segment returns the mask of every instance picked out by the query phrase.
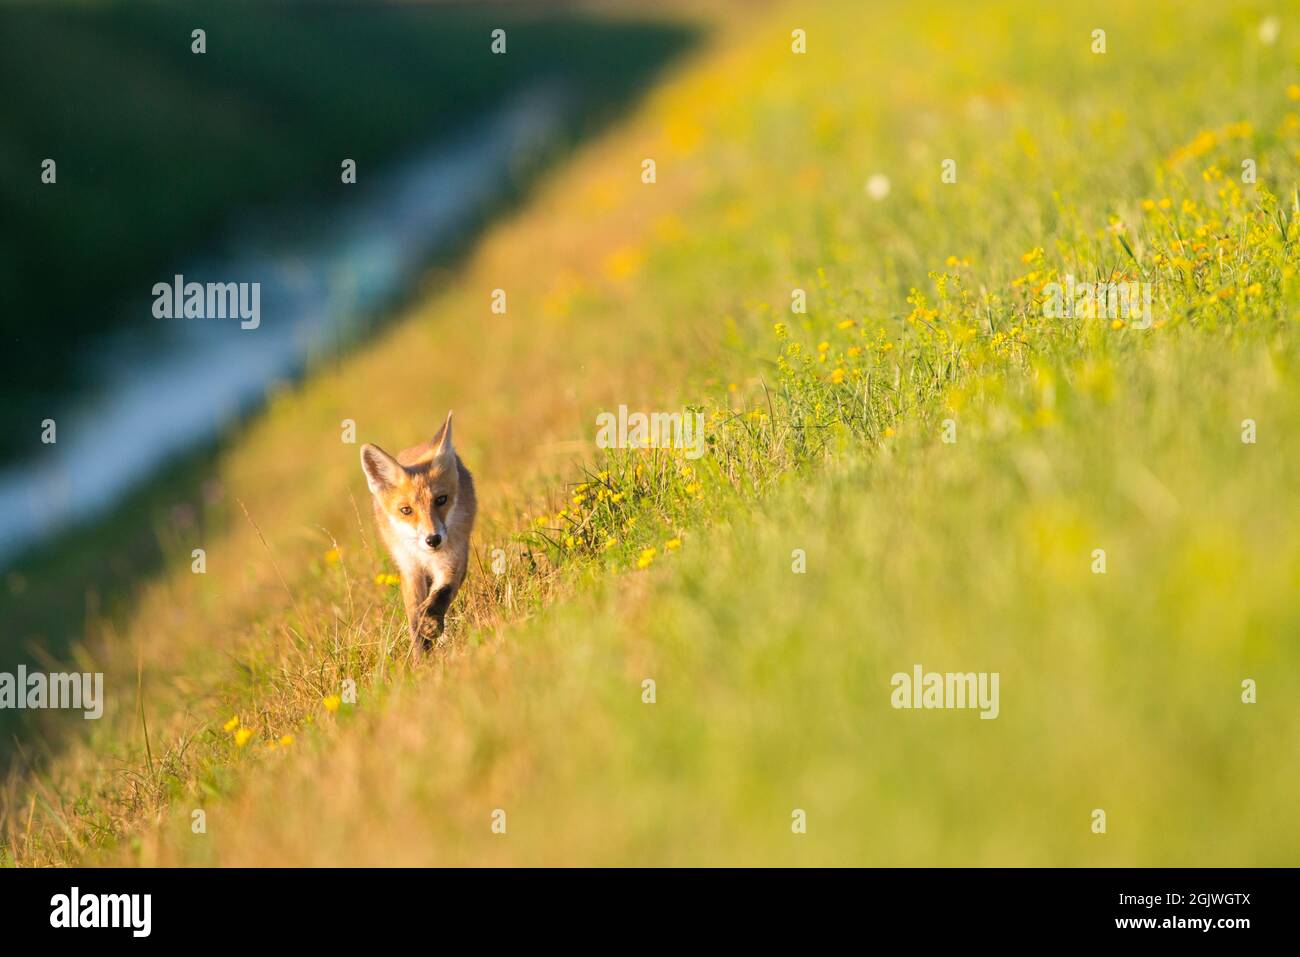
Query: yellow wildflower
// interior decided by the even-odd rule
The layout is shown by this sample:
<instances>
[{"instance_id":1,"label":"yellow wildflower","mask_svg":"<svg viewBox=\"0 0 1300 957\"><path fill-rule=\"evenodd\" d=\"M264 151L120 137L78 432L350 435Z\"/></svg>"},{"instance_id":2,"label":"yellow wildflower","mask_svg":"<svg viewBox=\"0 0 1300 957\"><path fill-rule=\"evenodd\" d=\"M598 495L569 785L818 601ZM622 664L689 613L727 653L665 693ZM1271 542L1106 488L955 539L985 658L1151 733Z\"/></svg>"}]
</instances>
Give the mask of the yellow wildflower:
<instances>
[{"instance_id":1,"label":"yellow wildflower","mask_svg":"<svg viewBox=\"0 0 1300 957\"><path fill-rule=\"evenodd\" d=\"M644 255L637 249L630 247L625 247L614 251L607 256L604 261L604 272L609 279L617 281L625 280L636 274L640 268Z\"/></svg>"},{"instance_id":2,"label":"yellow wildflower","mask_svg":"<svg viewBox=\"0 0 1300 957\"><path fill-rule=\"evenodd\" d=\"M337 695L331 695L322 699L322 703L326 710L331 713L337 712L341 704L341 698Z\"/></svg>"}]
</instances>

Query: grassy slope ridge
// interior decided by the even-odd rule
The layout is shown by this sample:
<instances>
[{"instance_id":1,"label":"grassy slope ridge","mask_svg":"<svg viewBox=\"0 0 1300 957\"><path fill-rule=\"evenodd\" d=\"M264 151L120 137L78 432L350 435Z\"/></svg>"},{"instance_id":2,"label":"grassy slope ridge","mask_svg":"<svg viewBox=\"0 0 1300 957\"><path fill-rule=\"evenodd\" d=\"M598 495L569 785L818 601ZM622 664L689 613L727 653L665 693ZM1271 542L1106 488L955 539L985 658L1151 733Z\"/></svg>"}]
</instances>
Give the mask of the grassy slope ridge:
<instances>
[{"instance_id":1,"label":"grassy slope ridge","mask_svg":"<svg viewBox=\"0 0 1300 957\"><path fill-rule=\"evenodd\" d=\"M900 4L862 24L853 4L783 13L728 34L708 59L667 85L637 118L556 179L538 205L491 239L461 281L340 371L277 403L223 462L226 500L242 499L272 547L276 569L247 523L229 522L209 547L209 576L168 575L95 652L114 665L114 712L52 760L48 777L13 781L5 794L8 845L21 864L87 858L170 863L588 863L1295 864L1297 839L1281 822L1298 779L1281 757L1295 736L1300 519L1292 493L1300 476L1295 336L1299 25L1287 22L1275 47L1258 44L1255 12L1105 3L1075 16L1024 3L991 14ZM343 487L360 494L352 447L325 453L344 414L379 441L421 429L424 410L455 402L487 512L480 543L507 550L506 574L478 570L451 645L414 673L402 668L395 597L378 586ZM685 400L707 409L714 451L694 467L663 453L612 455L563 493L546 479L600 408ZM1042 317L1042 284L1065 273L1151 280L1159 300L1156 328ZM1001 715L893 710L888 679L919 662L931 670L1000 672ZM127 693L143 654L151 755ZM513 292L508 320L489 320L481 303L504 272ZM434 385L410 357L456 357ZM861 186L877 170L891 176L892 194L873 202ZM326 707L348 676L361 686L356 706ZM659 160L658 184L636 183L641 157ZM789 29L808 29L809 54L789 54ZM1235 178L1245 156L1258 161L1259 187ZM221 726L233 715L252 733L241 747ZM958 184L939 183L940 161L958 159ZM1104 57L1087 49L1098 23L1109 33ZM1240 702L1241 679L1258 681L1259 704ZM809 292L807 315L789 312L794 287ZM808 834L791 834L792 809L808 812ZM1107 810L1108 834L1090 832L1092 809ZM1240 442L1244 418L1258 422L1258 443ZM193 808L207 810L207 833L191 833ZM505 837L490 830L495 808L509 815ZM1093 549L1106 549L1107 574L1092 574ZM792 549L807 552L807 573L791 573ZM957 442L940 441L942 420L957 422Z\"/></svg>"}]
</instances>

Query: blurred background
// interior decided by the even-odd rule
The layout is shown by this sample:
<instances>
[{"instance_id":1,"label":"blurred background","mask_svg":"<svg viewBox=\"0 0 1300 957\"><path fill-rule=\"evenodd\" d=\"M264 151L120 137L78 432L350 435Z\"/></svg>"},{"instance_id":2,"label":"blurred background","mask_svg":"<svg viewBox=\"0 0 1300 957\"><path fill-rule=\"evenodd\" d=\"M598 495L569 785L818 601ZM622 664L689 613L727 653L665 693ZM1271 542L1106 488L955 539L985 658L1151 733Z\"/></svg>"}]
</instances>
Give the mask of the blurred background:
<instances>
[{"instance_id":1,"label":"blurred background","mask_svg":"<svg viewBox=\"0 0 1300 957\"><path fill-rule=\"evenodd\" d=\"M0 218L0 343L0 566L110 506L179 455L191 451L261 404L270 384L336 358L412 291L416 279L438 264L450 264L491 216L516 202L537 172L618 113L694 36L689 26L563 4L148 3L19 3L0 5ZM192 282L259 282L263 320L255 331L232 321L154 318L152 287L179 274ZM506 55L484 56L497 29L505 31ZM46 419L56 422L56 445L41 445ZM343 183L343 161L355 162L355 184ZM55 160L53 184L41 176L46 159ZM194 53L196 29L204 30L205 53ZM94 482L74 481L90 467Z\"/></svg>"}]
</instances>

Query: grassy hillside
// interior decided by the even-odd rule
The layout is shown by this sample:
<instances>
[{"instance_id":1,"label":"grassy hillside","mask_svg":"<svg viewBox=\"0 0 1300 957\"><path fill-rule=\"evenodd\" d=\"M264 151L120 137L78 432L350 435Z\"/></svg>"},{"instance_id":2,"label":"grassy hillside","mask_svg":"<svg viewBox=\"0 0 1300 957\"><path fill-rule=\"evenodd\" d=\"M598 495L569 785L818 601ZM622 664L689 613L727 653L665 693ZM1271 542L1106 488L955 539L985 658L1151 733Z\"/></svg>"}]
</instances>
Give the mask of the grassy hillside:
<instances>
[{"instance_id":1,"label":"grassy hillside","mask_svg":"<svg viewBox=\"0 0 1300 957\"><path fill-rule=\"evenodd\" d=\"M1285 20L1274 44L1260 42L1258 10L1108 2L1060 15L1025 1L977 13L955 3L894 5L865 19L855 4L795 5L723 30L631 120L548 181L538 201L490 236L448 291L430 297L363 353L279 399L215 461L209 502L159 531L173 560L120 614L90 621L78 656L109 671L109 712L88 731L53 719L4 792L5 854L19 864L83 861L201 864L478 863L1201 864L1296 864L1300 843L1285 822L1298 775L1282 758L1295 739L1300 578L1300 400L1296 345L1300 23ZM483 502L479 560L445 648L410 668L397 599L366 523L356 447L338 442L339 420L356 418L363 439L399 446L426 433L450 405ZM702 409L711 453L693 464L667 451L595 453L595 413L618 407ZM894 710L890 678L918 663L928 670L999 672L1000 712ZM1044 315L1047 285L1068 275L1152 283L1155 323ZM208 574L189 574L192 543L208 548ZM488 294L508 287L509 315L490 315ZM657 183L639 182L644 157L657 159ZM807 30L808 53L790 53L794 28ZM807 834L791 833L794 810L807 812ZM1107 53L1090 52L1096 28L1106 29ZM941 181L943 160L956 159L957 182Z\"/></svg>"}]
</instances>

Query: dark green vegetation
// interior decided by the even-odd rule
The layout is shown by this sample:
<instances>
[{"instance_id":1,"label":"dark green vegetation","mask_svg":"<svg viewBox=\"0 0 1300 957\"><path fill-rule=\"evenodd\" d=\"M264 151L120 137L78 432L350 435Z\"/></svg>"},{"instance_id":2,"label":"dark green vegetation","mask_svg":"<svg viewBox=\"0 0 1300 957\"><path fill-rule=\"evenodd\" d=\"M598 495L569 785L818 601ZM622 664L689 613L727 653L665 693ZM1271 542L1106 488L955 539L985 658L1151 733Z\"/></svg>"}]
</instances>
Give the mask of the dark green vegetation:
<instances>
[{"instance_id":1,"label":"dark green vegetation","mask_svg":"<svg viewBox=\"0 0 1300 957\"><path fill-rule=\"evenodd\" d=\"M40 438L31 421L49 413L49 398L82 386L74 362L108 328L148 328L151 287L188 255L226 237L226 227L239 211L328 201L340 192L340 161L352 157L362 172L357 188L405 150L453 135L514 92L553 80L583 95L571 135L586 132L635 91L692 35L682 26L592 20L576 14L540 17L496 9L349 7L318 5L112 3L92 6L39 4L0 7L0 287L5 291L0 325L0 459L32 449ZM495 27L507 29L508 55L484 56ZM57 161L57 184L41 183L41 163L48 157ZM191 53L191 30L206 30L207 53Z\"/></svg>"}]
</instances>

